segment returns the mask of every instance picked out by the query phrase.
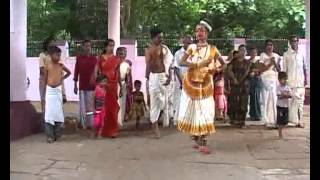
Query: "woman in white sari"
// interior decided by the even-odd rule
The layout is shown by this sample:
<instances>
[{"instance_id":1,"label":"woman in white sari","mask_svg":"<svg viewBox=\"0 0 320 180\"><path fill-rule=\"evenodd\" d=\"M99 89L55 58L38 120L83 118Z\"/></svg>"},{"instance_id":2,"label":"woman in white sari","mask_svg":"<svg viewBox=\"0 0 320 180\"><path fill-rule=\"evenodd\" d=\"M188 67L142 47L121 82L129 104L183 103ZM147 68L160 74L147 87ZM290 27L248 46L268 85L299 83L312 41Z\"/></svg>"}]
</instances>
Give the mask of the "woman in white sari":
<instances>
[{"instance_id":1,"label":"woman in white sari","mask_svg":"<svg viewBox=\"0 0 320 180\"><path fill-rule=\"evenodd\" d=\"M127 54L127 49L124 47L118 47L116 51L117 56L119 57L121 61L119 71L120 69L120 89L119 98L120 110L118 120L118 124L121 126L119 127L123 126L123 122L128 120L128 116L132 102L132 87L133 89L132 81L131 66L132 64L130 60L125 59Z\"/></svg>"},{"instance_id":2,"label":"woman in white sari","mask_svg":"<svg viewBox=\"0 0 320 180\"><path fill-rule=\"evenodd\" d=\"M182 58L180 64L188 67L188 70L183 80L183 88L181 96L178 116L177 121L177 126L178 130L189 134L191 134L196 144L193 148L198 148L201 153L209 154L210 152L206 142L206 137L211 134L215 133L214 119L215 111L215 104L213 96L214 89L212 76L216 68L216 60L222 61L222 65L224 63L217 48L214 46L207 43L207 39L208 33L213 29L206 22L202 21L196 26L196 34L198 43L189 45L189 46Z\"/></svg>"},{"instance_id":3,"label":"woman in white sari","mask_svg":"<svg viewBox=\"0 0 320 180\"><path fill-rule=\"evenodd\" d=\"M260 54L260 62L264 65L263 68L261 76L262 81L263 85L262 92L262 119L265 123L267 128L271 128L271 129L276 127L276 123L277 109L276 110L277 95L276 90L278 82L278 73L280 70L280 60L281 60L279 55L273 52L273 43L271 39L267 39L265 43L266 50L267 51Z\"/></svg>"}]
</instances>

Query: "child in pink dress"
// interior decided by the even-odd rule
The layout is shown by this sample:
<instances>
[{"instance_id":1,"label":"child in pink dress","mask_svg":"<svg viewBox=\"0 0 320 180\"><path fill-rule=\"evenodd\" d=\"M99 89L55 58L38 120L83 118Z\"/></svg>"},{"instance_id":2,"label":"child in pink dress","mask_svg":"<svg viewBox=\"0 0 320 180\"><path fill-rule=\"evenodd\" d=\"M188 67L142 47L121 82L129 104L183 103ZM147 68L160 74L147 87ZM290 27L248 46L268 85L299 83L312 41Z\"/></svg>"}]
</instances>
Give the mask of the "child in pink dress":
<instances>
[{"instance_id":1,"label":"child in pink dress","mask_svg":"<svg viewBox=\"0 0 320 180\"><path fill-rule=\"evenodd\" d=\"M224 73L221 71L216 74L214 80L215 85L214 86L214 97L216 109L216 114L217 120L224 120L227 110L227 99L225 95L224 83L225 83L224 77Z\"/></svg>"},{"instance_id":2,"label":"child in pink dress","mask_svg":"<svg viewBox=\"0 0 320 180\"><path fill-rule=\"evenodd\" d=\"M102 75L98 76L96 81L95 96L95 106L94 123L95 133L95 137L99 137L100 136L104 121L105 115L105 111L104 107L105 103L105 93L106 77Z\"/></svg>"}]
</instances>

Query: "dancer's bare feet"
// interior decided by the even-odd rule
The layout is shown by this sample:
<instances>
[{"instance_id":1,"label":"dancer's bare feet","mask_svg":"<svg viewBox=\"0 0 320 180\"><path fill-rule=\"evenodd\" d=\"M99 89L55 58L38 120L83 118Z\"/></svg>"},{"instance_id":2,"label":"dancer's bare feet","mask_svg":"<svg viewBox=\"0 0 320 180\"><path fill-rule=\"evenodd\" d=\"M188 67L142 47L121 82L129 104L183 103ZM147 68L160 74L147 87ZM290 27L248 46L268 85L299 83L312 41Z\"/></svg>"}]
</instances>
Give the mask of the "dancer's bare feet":
<instances>
[{"instance_id":1,"label":"dancer's bare feet","mask_svg":"<svg viewBox=\"0 0 320 180\"><path fill-rule=\"evenodd\" d=\"M198 149L200 145L199 142L199 137L197 136L192 136L192 140L196 143L192 146L194 149Z\"/></svg>"},{"instance_id":2,"label":"dancer's bare feet","mask_svg":"<svg viewBox=\"0 0 320 180\"><path fill-rule=\"evenodd\" d=\"M207 144L206 136L204 135L200 137L199 138L199 142L198 140L199 144L199 152L201 152L203 154L211 154L211 152L208 147Z\"/></svg>"},{"instance_id":3,"label":"dancer's bare feet","mask_svg":"<svg viewBox=\"0 0 320 180\"><path fill-rule=\"evenodd\" d=\"M211 154L211 153L210 149L206 146L201 146L200 145L199 150L202 154L207 154L205 155Z\"/></svg>"}]
</instances>

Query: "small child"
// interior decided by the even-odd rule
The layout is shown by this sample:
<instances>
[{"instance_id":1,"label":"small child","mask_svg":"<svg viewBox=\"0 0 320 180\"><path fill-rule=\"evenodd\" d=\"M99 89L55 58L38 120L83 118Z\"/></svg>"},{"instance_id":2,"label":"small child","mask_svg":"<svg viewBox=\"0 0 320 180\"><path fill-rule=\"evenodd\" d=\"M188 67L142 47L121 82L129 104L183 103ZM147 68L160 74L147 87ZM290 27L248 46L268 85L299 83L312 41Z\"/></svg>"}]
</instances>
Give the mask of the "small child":
<instances>
[{"instance_id":1,"label":"small child","mask_svg":"<svg viewBox=\"0 0 320 180\"><path fill-rule=\"evenodd\" d=\"M279 72L278 76L279 82L280 83L277 88L277 94L278 98L277 103L277 122L279 133L279 138L281 139L283 138L282 131L283 127L288 124L288 114L289 98L292 98L292 92L290 88L287 84L288 75L284 72Z\"/></svg>"},{"instance_id":2,"label":"small child","mask_svg":"<svg viewBox=\"0 0 320 180\"><path fill-rule=\"evenodd\" d=\"M143 115L144 117L144 111L146 111L146 104L144 100L144 96L142 92L140 91L141 87L141 81L137 80L134 81L134 86L135 90L133 93L133 101L129 115L130 119L136 119L136 129L140 128L139 127L140 119Z\"/></svg>"},{"instance_id":3,"label":"small child","mask_svg":"<svg viewBox=\"0 0 320 180\"><path fill-rule=\"evenodd\" d=\"M97 77L96 82L94 103L95 105L94 123L95 133L95 137L100 137L102 128L104 124L105 112L105 93L106 77L103 75L101 75Z\"/></svg>"},{"instance_id":4,"label":"small child","mask_svg":"<svg viewBox=\"0 0 320 180\"><path fill-rule=\"evenodd\" d=\"M47 136L47 142L52 143L58 139L61 135L61 132L64 120L63 107L62 84L63 80L67 78L71 73L69 69L59 62L61 54L61 50L55 46L49 48L48 53L52 60L44 67L44 77L46 86L45 105L45 132ZM67 73L64 75L63 70Z\"/></svg>"},{"instance_id":5,"label":"small child","mask_svg":"<svg viewBox=\"0 0 320 180\"><path fill-rule=\"evenodd\" d=\"M214 97L217 113L217 120L225 120L225 116L227 111L227 100L225 95L225 91L224 84L225 84L224 73L221 71L216 74L214 80L215 85L214 88Z\"/></svg>"}]
</instances>

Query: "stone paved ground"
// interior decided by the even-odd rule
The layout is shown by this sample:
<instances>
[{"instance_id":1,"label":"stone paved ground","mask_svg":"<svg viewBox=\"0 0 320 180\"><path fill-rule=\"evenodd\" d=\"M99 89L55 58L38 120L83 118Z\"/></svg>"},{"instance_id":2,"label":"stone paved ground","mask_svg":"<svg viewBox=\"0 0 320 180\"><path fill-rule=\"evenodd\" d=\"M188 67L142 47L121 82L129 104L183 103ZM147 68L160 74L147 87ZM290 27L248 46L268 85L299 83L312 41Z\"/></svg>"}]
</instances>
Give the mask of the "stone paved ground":
<instances>
[{"instance_id":1,"label":"stone paved ground","mask_svg":"<svg viewBox=\"0 0 320 180\"><path fill-rule=\"evenodd\" d=\"M10 179L15 180L116 180L194 180L202 179L207 180L215 179L220 180L310 180L310 127L309 106L305 106L305 119L306 125L305 129L297 128L288 128L284 130L285 140L277 140L277 130L266 130L261 126L250 126L246 129L237 129L217 124L217 132L207 140L214 152L209 155L202 155L192 148L192 143L189 137L179 132L173 127L162 129L162 138L158 140L150 138L152 134L145 123L142 131L137 132L133 130L134 122L129 122L117 139L92 139L88 137L81 130L77 133L70 131L63 136L61 140L53 144L47 144L43 133L34 135L10 143Z\"/></svg>"}]
</instances>

